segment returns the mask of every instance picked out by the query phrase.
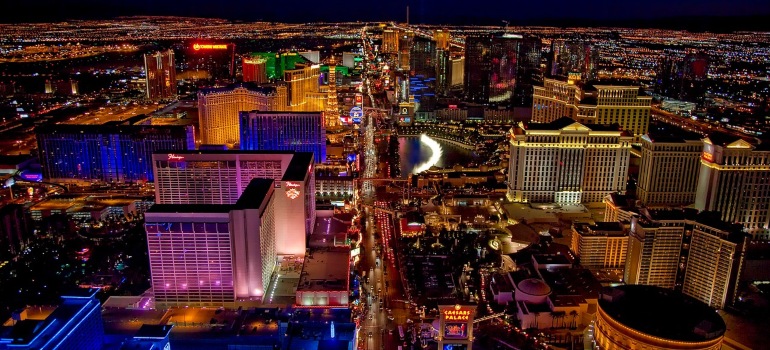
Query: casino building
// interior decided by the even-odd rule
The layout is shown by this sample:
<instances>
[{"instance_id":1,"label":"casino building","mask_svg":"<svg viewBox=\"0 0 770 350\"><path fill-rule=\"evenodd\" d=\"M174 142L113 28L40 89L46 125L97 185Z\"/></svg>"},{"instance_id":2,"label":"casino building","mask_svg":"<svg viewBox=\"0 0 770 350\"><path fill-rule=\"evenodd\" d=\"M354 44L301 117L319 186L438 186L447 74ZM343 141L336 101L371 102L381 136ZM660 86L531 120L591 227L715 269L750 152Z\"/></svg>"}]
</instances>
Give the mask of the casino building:
<instances>
[{"instance_id":1,"label":"casino building","mask_svg":"<svg viewBox=\"0 0 770 350\"><path fill-rule=\"evenodd\" d=\"M147 119L147 115L140 115L121 122L112 122L100 125L67 125L57 124L41 125L35 129L43 175L48 180L62 181L95 180L110 182L153 181L152 154L159 150L181 151L195 148L194 130L192 126L160 125L140 125L141 120Z\"/></svg>"},{"instance_id":2,"label":"casino building","mask_svg":"<svg viewBox=\"0 0 770 350\"><path fill-rule=\"evenodd\" d=\"M473 322L475 317L476 309L475 305L439 305L438 308L440 315L439 322L438 349L465 350L471 350L473 343Z\"/></svg>"},{"instance_id":3,"label":"casino building","mask_svg":"<svg viewBox=\"0 0 770 350\"><path fill-rule=\"evenodd\" d=\"M281 84L260 86L248 83L242 83L224 87L203 89L198 94L198 102L201 144L218 144L231 146L238 143L240 135L239 128L239 112L252 110L267 111L285 110L288 103L287 87Z\"/></svg>"},{"instance_id":4,"label":"casino building","mask_svg":"<svg viewBox=\"0 0 770 350\"><path fill-rule=\"evenodd\" d=\"M593 124L583 124L565 117L546 123L521 123L511 128L510 141L510 156L508 182L508 199L515 202L574 203L582 203L601 202L604 197L612 193L625 192L632 138L616 124L603 125Z\"/></svg>"},{"instance_id":5,"label":"casino building","mask_svg":"<svg viewBox=\"0 0 770 350\"><path fill-rule=\"evenodd\" d=\"M593 343L594 349L648 349L715 350L721 349L726 326L721 316L705 304L681 293L653 286L633 285L625 285L602 291L594 326L594 336Z\"/></svg>"},{"instance_id":6,"label":"casino building","mask_svg":"<svg viewBox=\"0 0 770 350\"><path fill-rule=\"evenodd\" d=\"M245 150L271 150L305 152L312 152L316 163L323 163L326 159L326 132L323 112L275 112L245 111L240 113L240 149Z\"/></svg>"},{"instance_id":7,"label":"casino building","mask_svg":"<svg viewBox=\"0 0 770 350\"><path fill-rule=\"evenodd\" d=\"M695 209L721 212L723 221L741 223L754 240L770 240L770 187L767 182L770 178L770 148L766 144L754 145L734 136L721 133L713 133L703 140L703 151L700 163L700 170L695 201Z\"/></svg>"},{"instance_id":8,"label":"casino building","mask_svg":"<svg viewBox=\"0 0 770 350\"><path fill-rule=\"evenodd\" d=\"M305 152L279 151L189 151L158 153L152 155L156 190L156 204L235 204L254 178L274 179L275 212L276 224L276 255L281 255L305 256L306 237L312 233L315 217L315 180L313 154Z\"/></svg>"},{"instance_id":9,"label":"casino building","mask_svg":"<svg viewBox=\"0 0 770 350\"><path fill-rule=\"evenodd\" d=\"M261 300L276 264L276 250L275 191L273 179L252 179L235 204L155 204L145 215L145 227L147 235L152 284L156 303L162 307L175 306L233 306L240 301Z\"/></svg>"}]
</instances>

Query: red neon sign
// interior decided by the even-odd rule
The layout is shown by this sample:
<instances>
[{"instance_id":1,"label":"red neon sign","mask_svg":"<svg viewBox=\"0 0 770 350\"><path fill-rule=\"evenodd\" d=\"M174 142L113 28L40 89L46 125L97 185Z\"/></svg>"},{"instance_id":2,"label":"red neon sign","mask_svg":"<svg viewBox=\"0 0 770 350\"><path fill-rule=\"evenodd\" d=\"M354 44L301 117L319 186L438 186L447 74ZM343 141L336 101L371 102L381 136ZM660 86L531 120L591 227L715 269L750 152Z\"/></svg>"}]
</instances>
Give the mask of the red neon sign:
<instances>
[{"instance_id":1,"label":"red neon sign","mask_svg":"<svg viewBox=\"0 0 770 350\"><path fill-rule=\"evenodd\" d=\"M291 199L293 200L299 197L301 193L300 192L300 191L294 188L292 188L286 191L286 196Z\"/></svg>"},{"instance_id":2,"label":"red neon sign","mask_svg":"<svg viewBox=\"0 0 770 350\"><path fill-rule=\"evenodd\" d=\"M297 188L301 187L300 184L292 182L286 182L286 186L290 188Z\"/></svg>"},{"instance_id":3,"label":"red neon sign","mask_svg":"<svg viewBox=\"0 0 770 350\"><path fill-rule=\"evenodd\" d=\"M169 161L181 161L185 159L184 156L182 156L174 154L168 154L167 156Z\"/></svg>"},{"instance_id":4,"label":"red neon sign","mask_svg":"<svg viewBox=\"0 0 770 350\"><path fill-rule=\"evenodd\" d=\"M203 50L220 50L227 49L227 45L225 44L206 44L194 43L192 48L196 51Z\"/></svg>"}]
</instances>

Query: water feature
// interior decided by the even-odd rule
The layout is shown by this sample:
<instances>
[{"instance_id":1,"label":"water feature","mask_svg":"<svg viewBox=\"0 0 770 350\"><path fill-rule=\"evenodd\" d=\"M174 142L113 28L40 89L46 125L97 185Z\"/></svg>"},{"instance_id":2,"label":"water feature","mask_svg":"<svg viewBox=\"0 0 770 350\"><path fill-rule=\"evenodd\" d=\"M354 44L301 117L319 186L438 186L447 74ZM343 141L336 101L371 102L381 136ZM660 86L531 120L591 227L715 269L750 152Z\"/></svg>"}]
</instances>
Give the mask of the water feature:
<instances>
[{"instance_id":1,"label":"water feature","mask_svg":"<svg viewBox=\"0 0 770 350\"><path fill-rule=\"evenodd\" d=\"M406 177L409 173L417 173L429 169L432 165L440 168L451 167L457 164L466 165L474 160L473 151L456 146L436 138L425 136L403 136L399 138L399 146L400 164L402 176Z\"/></svg>"}]
</instances>

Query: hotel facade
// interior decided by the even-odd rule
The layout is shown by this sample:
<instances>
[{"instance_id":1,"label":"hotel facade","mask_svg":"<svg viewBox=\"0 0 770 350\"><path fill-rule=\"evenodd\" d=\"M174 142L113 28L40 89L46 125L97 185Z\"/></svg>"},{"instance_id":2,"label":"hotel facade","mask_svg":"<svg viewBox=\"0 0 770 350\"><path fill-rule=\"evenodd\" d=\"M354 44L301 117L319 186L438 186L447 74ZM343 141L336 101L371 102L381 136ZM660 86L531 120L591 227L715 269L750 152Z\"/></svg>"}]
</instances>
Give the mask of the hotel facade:
<instances>
[{"instance_id":1,"label":"hotel facade","mask_svg":"<svg viewBox=\"0 0 770 350\"><path fill-rule=\"evenodd\" d=\"M274 181L270 179L253 179L236 204L155 204L145 215L145 227L147 234L152 286L156 302L160 307L181 306L232 306L239 301L262 300L276 265L276 245L275 196Z\"/></svg>"},{"instance_id":2,"label":"hotel facade","mask_svg":"<svg viewBox=\"0 0 770 350\"><path fill-rule=\"evenodd\" d=\"M510 140L510 155L508 182L508 199L517 202L545 202L568 203L600 202L610 193L625 192L632 137L615 125L585 125L568 118L562 118L548 123L520 123L511 129Z\"/></svg>"},{"instance_id":3,"label":"hotel facade","mask_svg":"<svg viewBox=\"0 0 770 350\"><path fill-rule=\"evenodd\" d=\"M304 256L307 236L312 232L315 219L315 179L312 154L303 152L279 151L189 151L174 153L153 154L154 171L156 178L156 204L235 204L253 178L265 178L274 180L275 202L276 234L276 254L283 256Z\"/></svg>"},{"instance_id":4,"label":"hotel facade","mask_svg":"<svg viewBox=\"0 0 770 350\"><path fill-rule=\"evenodd\" d=\"M700 170L694 207L700 210L717 211L721 212L723 221L741 223L754 240L770 240L770 149L765 145L756 146L736 137L718 133L703 139L703 150L700 162Z\"/></svg>"},{"instance_id":5,"label":"hotel facade","mask_svg":"<svg viewBox=\"0 0 770 350\"><path fill-rule=\"evenodd\" d=\"M532 117L532 122L550 122L565 116L572 118L581 123L596 124L619 124L623 130L627 130L633 134L635 142L639 142L641 136L648 132L651 109L652 96L641 94L639 86L583 84L575 80L569 80L565 81L545 78L543 86L534 86Z\"/></svg>"}]
</instances>

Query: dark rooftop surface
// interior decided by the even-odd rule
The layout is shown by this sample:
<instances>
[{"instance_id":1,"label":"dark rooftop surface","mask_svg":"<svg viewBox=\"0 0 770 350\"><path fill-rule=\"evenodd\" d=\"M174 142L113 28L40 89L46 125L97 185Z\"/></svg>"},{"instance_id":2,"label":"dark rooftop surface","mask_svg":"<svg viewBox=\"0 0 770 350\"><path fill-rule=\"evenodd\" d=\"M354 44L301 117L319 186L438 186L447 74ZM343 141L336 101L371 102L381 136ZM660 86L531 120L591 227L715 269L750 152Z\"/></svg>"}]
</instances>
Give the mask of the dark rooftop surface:
<instances>
[{"instance_id":1,"label":"dark rooftop surface","mask_svg":"<svg viewBox=\"0 0 770 350\"><path fill-rule=\"evenodd\" d=\"M608 235L615 236L622 236L625 234L623 225L619 222L597 222L593 225L582 223L578 223L574 224L575 230L579 232L583 235L592 235L597 236L599 235L604 236Z\"/></svg>"},{"instance_id":2,"label":"dark rooftop surface","mask_svg":"<svg viewBox=\"0 0 770 350\"><path fill-rule=\"evenodd\" d=\"M311 167L314 161L314 157L312 152L296 152L293 157L286 170L282 179L282 181L303 181L307 175L310 167Z\"/></svg>"},{"instance_id":3,"label":"dark rooftop surface","mask_svg":"<svg viewBox=\"0 0 770 350\"><path fill-rule=\"evenodd\" d=\"M705 304L693 298L675 291L653 286L633 285L625 285L602 291L602 296L599 300L599 306L612 318L630 328L649 335L676 341L694 342L708 340L722 336L727 328L721 316Z\"/></svg>"},{"instance_id":4,"label":"dark rooftop surface","mask_svg":"<svg viewBox=\"0 0 770 350\"><path fill-rule=\"evenodd\" d=\"M229 213L234 207L234 205L224 204L154 204L147 211L147 213Z\"/></svg>"},{"instance_id":5,"label":"dark rooftop surface","mask_svg":"<svg viewBox=\"0 0 770 350\"><path fill-rule=\"evenodd\" d=\"M651 128L647 135L651 142L670 143L683 143L686 141L700 141L703 137L699 134L670 126L666 125L665 128L661 128L657 130Z\"/></svg>"},{"instance_id":6,"label":"dark rooftop surface","mask_svg":"<svg viewBox=\"0 0 770 350\"><path fill-rule=\"evenodd\" d=\"M296 112L288 111L267 111L254 110L250 111L242 111L238 113L243 113L247 114L249 113L253 113L261 115L302 115L315 116L319 116L323 114L323 112L308 112L300 111Z\"/></svg>"},{"instance_id":7,"label":"dark rooftop surface","mask_svg":"<svg viewBox=\"0 0 770 350\"><path fill-rule=\"evenodd\" d=\"M179 133L186 133L188 126L184 125L130 125L118 124L87 125L69 124L44 124L35 128L34 131L37 134L102 134L116 134L127 133L150 134L163 134L166 130L175 131Z\"/></svg>"},{"instance_id":8,"label":"dark rooftop surface","mask_svg":"<svg viewBox=\"0 0 770 350\"><path fill-rule=\"evenodd\" d=\"M135 335L135 337L142 338L165 338L171 332L172 325L152 325L144 324Z\"/></svg>"},{"instance_id":9,"label":"dark rooftop surface","mask_svg":"<svg viewBox=\"0 0 770 350\"><path fill-rule=\"evenodd\" d=\"M250 182L235 204L236 209L258 209L265 198L273 186L274 180L270 179L254 178Z\"/></svg>"},{"instance_id":10,"label":"dark rooftop surface","mask_svg":"<svg viewBox=\"0 0 770 350\"><path fill-rule=\"evenodd\" d=\"M263 84L259 85L254 83L245 82L243 83L238 83L229 85L225 87L207 88L201 90L201 94L205 95L214 93L223 92L233 91L237 88L242 88L267 95L276 91L276 85L272 84Z\"/></svg>"},{"instance_id":11,"label":"dark rooftop surface","mask_svg":"<svg viewBox=\"0 0 770 350\"><path fill-rule=\"evenodd\" d=\"M153 154L165 154L169 153L180 154L200 154L198 155L207 154L231 154L235 155L240 154L287 154L304 153L287 150L222 150L218 149L216 150L159 150L154 152Z\"/></svg>"},{"instance_id":12,"label":"dark rooftop surface","mask_svg":"<svg viewBox=\"0 0 770 350\"><path fill-rule=\"evenodd\" d=\"M14 165L14 166L24 162L32 158L34 158L29 154L23 154L21 155L0 155L0 165Z\"/></svg>"},{"instance_id":13,"label":"dark rooftop surface","mask_svg":"<svg viewBox=\"0 0 770 350\"><path fill-rule=\"evenodd\" d=\"M563 268L553 271L549 271L541 268L538 272L542 277L546 284L551 287L553 294L561 296L573 296L585 299L595 299L599 297L601 285L590 270L581 268Z\"/></svg>"},{"instance_id":14,"label":"dark rooftop surface","mask_svg":"<svg viewBox=\"0 0 770 350\"><path fill-rule=\"evenodd\" d=\"M525 130L559 130L578 122L568 117L562 117L560 118L548 123L529 123L525 124ZM593 131L621 131L620 125L616 124L581 124Z\"/></svg>"},{"instance_id":15,"label":"dark rooftop surface","mask_svg":"<svg viewBox=\"0 0 770 350\"><path fill-rule=\"evenodd\" d=\"M715 132L708 135L708 139L710 140L712 144L720 146L726 146L740 139L739 137L729 134L721 132Z\"/></svg>"},{"instance_id":16,"label":"dark rooftop surface","mask_svg":"<svg viewBox=\"0 0 770 350\"><path fill-rule=\"evenodd\" d=\"M31 349L38 348L42 345L47 343L53 339L60 339L60 330L69 330L68 322L81 311L99 307L99 303L95 296L99 289L91 288L89 289L75 289L70 291L63 296L61 302L51 314L44 320L26 320L18 321L9 331L7 327L0 327L5 329L4 331L0 330L0 338L10 337L10 344L27 346Z\"/></svg>"},{"instance_id":17,"label":"dark rooftop surface","mask_svg":"<svg viewBox=\"0 0 770 350\"><path fill-rule=\"evenodd\" d=\"M559 254L537 254L533 255L533 259L539 264L571 264L571 262L566 256Z\"/></svg>"}]
</instances>

